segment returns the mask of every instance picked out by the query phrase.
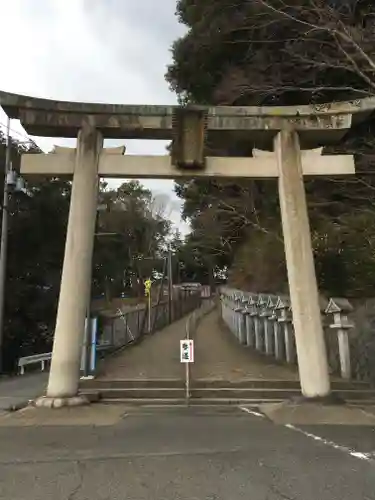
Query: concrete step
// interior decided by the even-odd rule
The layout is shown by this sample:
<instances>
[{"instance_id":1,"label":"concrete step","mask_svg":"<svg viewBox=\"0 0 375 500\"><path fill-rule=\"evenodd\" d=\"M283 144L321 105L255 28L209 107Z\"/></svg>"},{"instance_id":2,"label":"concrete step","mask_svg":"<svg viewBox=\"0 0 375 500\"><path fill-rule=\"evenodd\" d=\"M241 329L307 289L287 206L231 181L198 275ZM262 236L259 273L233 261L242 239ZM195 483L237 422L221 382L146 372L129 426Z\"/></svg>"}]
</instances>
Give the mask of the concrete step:
<instances>
[{"instance_id":1,"label":"concrete step","mask_svg":"<svg viewBox=\"0 0 375 500\"><path fill-rule=\"evenodd\" d=\"M214 388L190 388L191 398L195 400L201 399L208 400L216 399L231 400L240 400L255 399L264 401L275 400L284 400L296 398L301 394L299 389L250 388L220 387ZM148 387L144 388L140 387L118 387L114 388L96 389L100 394L101 399L109 400L162 399L185 399L185 389L172 387ZM342 399L350 401L365 400L375 399L375 390L360 390L346 389L344 390L333 390L332 393Z\"/></svg>"},{"instance_id":2,"label":"concrete step","mask_svg":"<svg viewBox=\"0 0 375 500\"><path fill-rule=\"evenodd\" d=\"M216 379L217 380L205 379L201 379L199 380L192 380L191 385L197 388L219 388L223 387L234 388L255 388L253 389L261 388L284 389L295 389L300 390L300 384L298 380L263 379L254 379L231 381ZM342 380L338 380L336 381L332 381L332 388L336 390L347 389L356 389L358 388L363 389L370 388L369 384L364 382L349 382Z\"/></svg>"},{"instance_id":3,"label":"concrete step","mask_svg":"<svg viewBox=\"0 0 375 500\"><path fill-rule=\"evenodd\" d=\"M227 398L235 398L239 397L242 399L256 397L263 399L291 399L301 395L300 389L286 389L282 388L278 389L274 388L242 388L222 387L220 388L199 388L201 389L192 388L191 391L192 396L196 398L203 398L207 397L214 398L222 397ZM334 389L331 393L345 400L358 400L375 398L375 391L367 389Z\"/></svg>"},{"instance_id":4,"label":"concrete step","mask_svg":"<svg viewBox=\"0 0 375 500\"><path fill-rule=\"evenodd\" d=\"M179 379L92 379L81 381L81 389L88 389L102 390L111 389L134 389L151 388L182 389L185 387L185 379ZM196 389L215 388L219 389L223 387L237 389L287 389L300 390L299 380L285 380L257 379L232 381L216 379L191 380L191 387ZM369 384L362 382L356 382L334 381L331 386L335 390L369 389Z\"/></svg>"},{"instance_id":5,"label":"concrete step","mask_svg":"<svg viewBox=\"0 0 375 500\"><path fill-rule=\"evenodd\" d=\"M100 402L104 404L129 404L129 405L154 407L163 406L176 406L185 407L187 406L185 398L135 398L108 399L104 397ZM264 400L255 398L251 399L243 399L243 400L236 398L231 399L225 398L211 398L207 399L201 398L189 398L189 405L198 406L217 406L240 405L256 407L265 402ZM276 400L266 400L270 403L281 403L283 400L274 399Z\"/></svg>"},{"instance_id":6,"label":"concrete step","mask_svg":"<svg viewBox=\"0 0 375 500\"><path fill-rule=\"evenodd\" d=\"M363 399L351 400L347 400L347 403L351 405L360 407L365 406L375 406L375 398L371 398L373 399Z\"/></svg>"},{"instance_id":7,"label":"concrete step","mask_svg":"<svg viewBox=\"0 0 375 500\"><path fill-rule=\"evenodd\" d=\"M104 390L109 389L135 389L133 388L141 389L154 388L181 389L185 387L185 379L91 379L89 380L81 380L80 384L81 388L86 389Z\"/></svg>"},{"instance_id":8,"label":"concrete step","mask_svg":"<svg viewBox=\"0 0 375 500\"><path fill-rule=\"evenodd\" d=\"M282 403L285 399L270 399L248 398L244 399L234 398L190 398L188 404L190 406L214 407L219 406L242 406L250 408L258 408L261 404L268 403ZM108 399L104 397L100 402L104 404L120 404L132 406L153 407L173 406L180 407L186 407L187 405L186 399L182 398L130 398ZM346 401L347 404L358 407L375 406L375 399L367 400Z\"/></svg>"}]
</instances>

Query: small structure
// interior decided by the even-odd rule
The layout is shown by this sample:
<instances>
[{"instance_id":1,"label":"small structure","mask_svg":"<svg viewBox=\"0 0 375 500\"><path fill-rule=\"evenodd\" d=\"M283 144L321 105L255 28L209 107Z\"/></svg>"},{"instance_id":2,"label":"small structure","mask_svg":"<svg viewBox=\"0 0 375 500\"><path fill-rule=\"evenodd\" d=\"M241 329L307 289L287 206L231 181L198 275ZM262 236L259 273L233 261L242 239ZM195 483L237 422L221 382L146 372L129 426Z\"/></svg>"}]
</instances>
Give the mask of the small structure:
<instances>
[{"instance_id":1,"label":"small structure","mask_svg":"<svg viewBox=\"0 0 375 500\"><path fill-rule=\"evenodd\" d=\"M333 316L333 321L329 326L329 328L337 332L341 372L342 378L349 380L351 377L351 366L349 340L349 331L355 326L349 322L348 314L353 311L353 307L347 299L343 298L331 298L325 310L325 313Z\"/></svg>"}]
</instances>

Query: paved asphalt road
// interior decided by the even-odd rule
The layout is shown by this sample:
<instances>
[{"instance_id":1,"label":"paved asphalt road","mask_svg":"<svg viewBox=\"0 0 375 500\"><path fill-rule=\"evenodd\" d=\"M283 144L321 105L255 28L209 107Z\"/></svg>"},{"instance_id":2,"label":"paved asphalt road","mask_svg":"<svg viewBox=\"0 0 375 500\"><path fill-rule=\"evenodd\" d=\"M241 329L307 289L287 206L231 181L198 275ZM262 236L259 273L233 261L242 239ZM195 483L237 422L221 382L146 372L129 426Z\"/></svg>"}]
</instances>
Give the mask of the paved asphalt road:
<instances>
[{"instance_id":1,"label":"paved asphalt road","mask_svg":"<svg viewBox=\"0 0 375 500\"><path fill-rule=\"evenodd\" d=\"M80 426L72 427L0 427L0 500L38 500L46 498L77 500L147 499L268 500L364 500L375 499L375 462L356 458L341 450L314 439L294 429L275 425L266 419L252 415L238 409L171 409L128 412L124 407L124 416L117 425L105 427ZM375 444L374 429L367 427L310 427L305 431L317 435L325 433L325 439L349 440L357 450L365 444L369 450Z\"/></svg>"},{"instance_id":2,"label":"paved asphalt road","mask_svg":"<svg viewBox=\"0 0 375 500\"><path fill-rule=\"evenodd\" d=\"M47 384L48 373L38 373L25 375L7 379L8 378L0 379L0 411L5 410L12 406L21 404L42 394Z\"/></svg>"}]
</instances>

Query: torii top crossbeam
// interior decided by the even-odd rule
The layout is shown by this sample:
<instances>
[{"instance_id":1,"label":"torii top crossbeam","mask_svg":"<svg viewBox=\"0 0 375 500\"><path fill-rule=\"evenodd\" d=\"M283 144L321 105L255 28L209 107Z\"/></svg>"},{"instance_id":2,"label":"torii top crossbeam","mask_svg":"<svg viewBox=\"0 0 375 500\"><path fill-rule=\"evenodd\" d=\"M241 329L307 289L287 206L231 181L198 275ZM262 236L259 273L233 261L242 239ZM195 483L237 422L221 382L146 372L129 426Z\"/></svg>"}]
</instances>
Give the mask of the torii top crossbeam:
<instances>
[{"instance_id":1,"label":"torii top crossbeam","mask_svg":"<svg viewBox=\"0 0 375 500\"><path fill-rule=\"evenodd\" d=\"M282 128L282 124L288 121L299 134L302 149L311 149L334 143L344 136L350 127L367 119L375 110L375 98L367 98L354 101L316 105L266 107L222 106L194 106L188 108L202 113L205 117L208 138L222 146L229 142L243 139L252 140L253 146L263 149L272 149L274 135ZM49 100L14 94L0 91L0 105L10 118L19 119L27 132L32 135L38 136L76 138L84 120L88 121L101 131L103 138L140 139L156 139L169 140L173 138L173 121L176 114L182 107L176 106L106 104Z\"/></svg>"}]
</instances>

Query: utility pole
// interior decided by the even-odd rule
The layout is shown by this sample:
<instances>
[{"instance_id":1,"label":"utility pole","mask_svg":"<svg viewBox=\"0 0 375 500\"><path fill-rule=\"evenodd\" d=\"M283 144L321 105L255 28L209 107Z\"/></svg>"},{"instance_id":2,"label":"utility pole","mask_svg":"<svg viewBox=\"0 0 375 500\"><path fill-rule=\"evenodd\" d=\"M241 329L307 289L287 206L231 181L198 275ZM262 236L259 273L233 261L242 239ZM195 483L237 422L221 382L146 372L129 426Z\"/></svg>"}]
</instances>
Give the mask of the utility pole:
<instances>
[{"instance_id":1,"label":"utility pole","mask_svg":"<svg viewBox=\"0 0 375 500\"><path fill-rule=\"evenodd\" d=\"M8 197L9 193L7 180L10 169L11 152L10 131L10 119L8 116L7 127L6 152L6 156L4 170L4 184L2 210L2 219L0 243L0 375L3 371L3 350L4 328L4 313L5 291L7 260L8 232Z\"/></svg>"},{"instance_id":2,"label":"utility pole","mask_svg":"<svg viewBox=\"0 0 375 500\"><path fill-rule=\"evenodd\" d=\"M181 264L179 259L177 257L177 284L181 285L181 269L180 264Z\"/></svg>"},{"instance_id":3,"label":"utility pole","mask_svg":"<svg viewBox=\"0 0 375 500\"><path fill-rule=\"evenodd\" d=\"M170 249L168 252L168 305L169 323L172 323L173 319L173 281L172 260L172 252Z\"/></svg>"}]
</instances>

